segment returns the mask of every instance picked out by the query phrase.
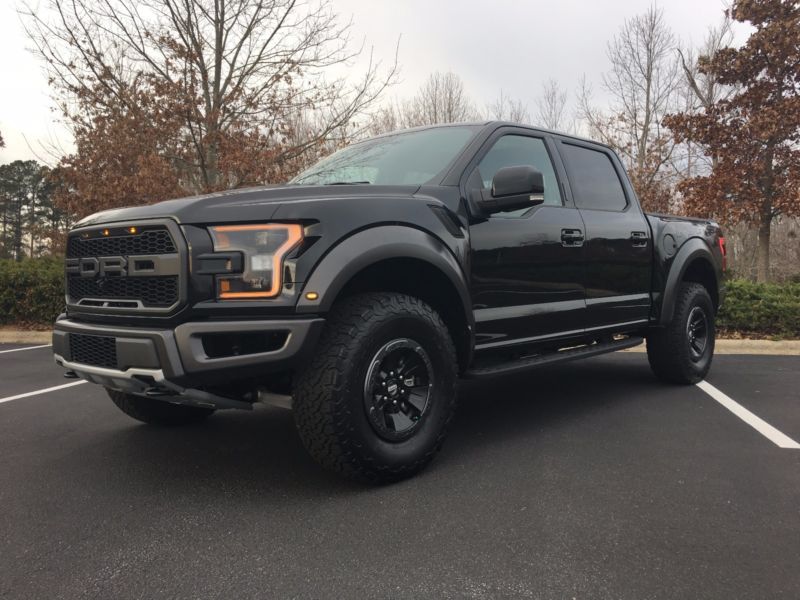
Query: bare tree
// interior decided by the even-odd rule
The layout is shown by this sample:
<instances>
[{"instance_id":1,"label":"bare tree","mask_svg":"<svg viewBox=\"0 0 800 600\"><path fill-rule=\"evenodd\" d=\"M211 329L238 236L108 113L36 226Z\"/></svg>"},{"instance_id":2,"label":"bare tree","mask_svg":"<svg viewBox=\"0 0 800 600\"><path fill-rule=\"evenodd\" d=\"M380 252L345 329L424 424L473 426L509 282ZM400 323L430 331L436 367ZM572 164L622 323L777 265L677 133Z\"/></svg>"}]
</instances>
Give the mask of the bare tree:
<instances>
[{"instance_id":1,"label":"bare tree","mask_svg":"<svg viewBox=\"0 0 800 600\"><path fill-rule=\"evenodd\" d=\"M526 104L519 99L515 99L509 96L501 89L499 97L487 106L488 110L489 118L516 123L521 123L523 124L530 123L531 118Z\"/></svg>"},{"instance_id":2,"label":"bare tree","mask_svg":"<svg viewBox=\"0 0 800 600\"><path fill-rule=\"evenodd\" d=\"M668 171L675 143L662 125L662 118L676 106L679 66L676 53L676 39L666 23L661 9L652 6L646 13L626 20L620 31L608 45L607 53L612 68L603 76L603 86L612 99L609 111L600 111L592 104L591 89L584 83L578 97L580 112L591 133L614 147L626 162L639 195L649 210L665 210L669 208L671 192Z\"/></svg>"},{"instance_id":3,"label":"bare tree","mask_svg":"<svg viewBox=\"0 0 800 600\"><path fill-rule=\"evenodd\" d=\"M403 110L403 120L405 126L416 126L446 123L454 123L481 119L481 117L465 90L463 82L458 75L451 72L444 73L436 72L431 74L414 98L405 104Z\"/></svg>"},{"instance_id":4,"label":"bare tree","mask_svg":"<svg viewBox=\"0 0 800 600\"><path fill-rule=\"evenodd\" d=\"M736 90L731 86L722 84L714 74L700 71L699 69L697 53L691 48L678 48L677 51L680 57L681 67L690 91L701 107L708 108L718 101L732 96ZM730 13L726 12L720 24L709 28L699 53L700 57L711 57L721 50L732 46L734 38Z\"/></svg>"},{"instance_id":5,"label":"bare tree","mask_svg":"<svg viewBox=\"0 0 800 600\"><path fill-rule=\"evenodd\" d=\"M467 95L462 79L452 72L443 73L433 72L427 79L411 99L394 99L383 104L376 110L371 111L366 129L367 134L376 135L407 128L446 123L454 123L481 120L483 117L475 107L473 100ZM518 110L518 103L513 103L514 111ZM508 109L507 101L504 100L504 109Z\"/></svg>"},{"instance_id":6,"label":"bare tree","mask_svg":"<svg viewBox=\"0 0 800 600\"><path fill-rule=\"evenodd\" d=\"M395 102L391 102L382 106L371 114L367 130L367 135L377 135L394 131L405 128L402 106Z\"/></svg>"},{"instance_id":7,"label":"bare tree","mask_svg":"<svg viewBox=\"0 0 800 600\"><path fill-rule=\"evenodd\" d=\"M567 107L567 92L561 88L558 82L554 79L550 79L544 82L541 96L538 97L536 101L537 108L536 119L538 125L553 130L562 130L566 129L565 114Z\"/></svg>"},{"instance_id":8,"label":"bare tree","mask_svg":"<svg viewBox=\"0 0 800 600\"><path fill-rule=\"evenodd\" d=\"M719 51L732 45L734 38L730 14L726 11L720 24L709 28L703 43L698 52L693 47L677 48L685 85L681 87L682 93L680 113L692 113L710 109L718 101L730 98L736 91L736 87L722 84L714 73L702 72L699 67L700 60L713 56ZM704 155L692 141L686 141L683 160L679 161L681 175L686 178L694 176L701 169L709 171L716 161L716 157Z\"/></svg>"},{"instance_id":9,"label":"bare tree","mask_svg":"<svg viewBox=\"0 0 800 600\"><path fill-rule=\"evenodd\" d=\"M266 175L252 172L253 164L282 165L353 129L353 123L395 79L396 64L384 72L371 61L360 75L351 71L338 78L328 78L331 67L350 64L363 48L350 49L350 23L340 23L330 1L276 0L50 0L45 10L31 5L20 11L38 53L45 59L60 107L71 125L89 130L93 119L116 115L165 125L158 130L169 130L171 138L150 143L178 174L182 187L197 191L236 186L248 179L262 179ZM297 129L298 115L305 113L304 122L315 126ZM142 113L144 104L152 110L150 114Z\"/></svg>"},{"instance_id":10,"label":"bare tree","mask_svg":"<svg viewBox=\"0 0 800 600\"><path fill-rule=\"evenodd\" d=\"M583 115L591 127L612 138L621 138L615 145L627 155L631 166L642 168L647 159L648 148L654 138L662 134L660 120L672 107L675 97L678 66L674 56L677 41L665 22L662 9L651 7L646 13L626 20L621 30L608 45L607 54L612 66L611 70L603 76L603 85L612 98L611 119L618 123L617 127L607 128L608 116L595 110L587 102L582 102Z\"/></svg>"}]
</instances>

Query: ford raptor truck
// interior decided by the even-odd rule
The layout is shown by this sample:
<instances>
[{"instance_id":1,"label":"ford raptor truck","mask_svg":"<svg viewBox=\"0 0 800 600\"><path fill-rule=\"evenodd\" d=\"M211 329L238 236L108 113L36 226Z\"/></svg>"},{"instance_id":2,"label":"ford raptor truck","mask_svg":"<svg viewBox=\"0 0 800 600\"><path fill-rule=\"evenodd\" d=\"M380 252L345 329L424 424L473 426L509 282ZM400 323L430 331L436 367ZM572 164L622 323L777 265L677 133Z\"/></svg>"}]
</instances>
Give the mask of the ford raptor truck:
<instances>
[{"instance_id":1,"label":"ford raptor truck","mask_svg":"<svg viewBox=\"0 0 800 600\"><path fill-rule=\"evenodd\" d=\"M69 233L66 251L66 312L54 323L54 360L72 375L103 386L119 409L134 419L155 425L197 424L221 409L251 409L259 402L291 406L300 439L317 462L342 474L375 482L395 481L421 471L440 449L455 409L457 380L500 376L628 348L646 341L648 361L657 378L678 384L696 383L707 374L712 360L726 251L721 229L714 221L644 214L619 158L607 146L577 137L503 122L424 127L375 137L336 152L282 186L237 190L97 213L80 221Z\"/></svg>"}]
</instances>

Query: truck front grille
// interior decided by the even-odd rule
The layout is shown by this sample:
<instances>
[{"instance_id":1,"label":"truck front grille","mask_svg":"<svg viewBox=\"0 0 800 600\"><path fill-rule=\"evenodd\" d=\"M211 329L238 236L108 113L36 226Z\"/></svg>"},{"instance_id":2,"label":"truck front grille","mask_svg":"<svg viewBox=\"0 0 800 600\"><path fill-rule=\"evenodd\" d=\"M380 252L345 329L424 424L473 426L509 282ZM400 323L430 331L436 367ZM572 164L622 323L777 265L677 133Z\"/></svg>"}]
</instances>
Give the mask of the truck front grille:
<instances>
[{"instance_id":1,"label":"truck front grille","mask_svg":"<svg viewBox=\"0 0 800 600\"><path fill-rule=\"evenodd\" d=\"M67 243L66 289L68 306L98 312L129 313L166 313L177 308L183 296L186 246L177 226L170 222L129 223L80 229L70 234Z\"/></svg>"},{"instance_id":2,"label":"truck front grille","mask_svg":"<svg viewBox=\"0 0 800 600\"><path fill-rule=\"evenodd\" d=\"M117 302L117 306L124 307L126 303L118 301L127 301L133 303L139 301L146 307L170 307L179 299L179 281L178 276L157 277L116 277L103 279L91 278L84 278L77 276L68 278L68 294L73 301L80 302L86 299L95 299L100 305L100 299L112 303ZM89 306L94 304L83 302Z\"/></svg>"},{"instance_id":3,"label":"truck front grille","mask_svg":"<svg viewBox=\"0 0 800 600\"><path fill-rule=\"evenodd\" d=\"M132 235L123 231L121 235L110 237L96 237L83 239L79 236L70 236L67 249L67 258L139 255L148 255L171 254L178 253L175 244L167 228L147 229L138 234Z\"/></svg>"},{"instance_id":4,"label":"truck front grille","mask_svg":"<svg viewBox=\"0 0 800 600\"><path fill-rule=\"evenodd\" d=\"M94 366L117 369L116 341L114 337L70 333L69 337L71 356L73 362Z\"/></svg>"}]
</instances>

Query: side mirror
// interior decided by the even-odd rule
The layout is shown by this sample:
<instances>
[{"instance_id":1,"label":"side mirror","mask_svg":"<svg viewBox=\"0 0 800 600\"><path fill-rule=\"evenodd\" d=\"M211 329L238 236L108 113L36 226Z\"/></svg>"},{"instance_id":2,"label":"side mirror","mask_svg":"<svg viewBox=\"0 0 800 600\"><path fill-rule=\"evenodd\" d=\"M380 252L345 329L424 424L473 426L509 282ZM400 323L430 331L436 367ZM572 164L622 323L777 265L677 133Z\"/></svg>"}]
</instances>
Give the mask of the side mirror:
<instances>
[{"instance_id":1,"label":"side mirror","mask_svg":"<svg viewBox=\"0 0 800 600\"><path fill-rule=\"evenodd\" d=\"M517 210L538 205L544 203L544 179L542 173L529 165L506 167L499 169L493 177L491 191L482 190L479 204L484 212L490 214L498 212Z\"/></svg>"}]
</instances>

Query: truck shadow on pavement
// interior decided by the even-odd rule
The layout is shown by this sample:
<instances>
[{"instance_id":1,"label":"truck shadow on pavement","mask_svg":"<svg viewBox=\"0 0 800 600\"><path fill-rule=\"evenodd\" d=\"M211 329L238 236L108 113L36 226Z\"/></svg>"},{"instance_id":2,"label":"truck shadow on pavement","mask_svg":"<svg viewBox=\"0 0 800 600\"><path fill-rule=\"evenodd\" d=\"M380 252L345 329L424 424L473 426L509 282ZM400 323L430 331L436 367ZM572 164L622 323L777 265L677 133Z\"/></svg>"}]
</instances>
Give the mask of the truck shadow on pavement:
<instances>
[{"instance_id":1,"label":"truck shadow on pavement","mask_svg":"<svg viewBox=\"0 0 800 600\"><path fill-rule=\"evenodd\" d=\"M107 474L106 484L133 486L145 494L156 491L173 497L202 495L206 499L217 494L241 500L251 498L262 501L266 497L282 495L282 490L311 495L358 494L375 488L345 481L317 466L306 453L295 431L290 410L259 406L253 413L222 411L200 426L177 429L158 428L135 424L120 414L118 421L88 442L87 460L93 463L87 473ZM624 360L593 359L493 381L462 382L460 392L460 405L443 452L425 472L403 485L446 477L456 461L461 464L480 459L486 449L498 444L531 443L553 431L570 427L573 422L601 417L604 410L622 410L621 405L640 402L649 395L675 389L661 384L652 376L642 355L627 355ZM104 485L99 480L87 484Z\"/></svg>"}]
</instances>

